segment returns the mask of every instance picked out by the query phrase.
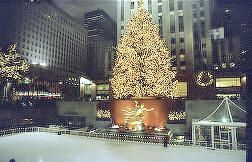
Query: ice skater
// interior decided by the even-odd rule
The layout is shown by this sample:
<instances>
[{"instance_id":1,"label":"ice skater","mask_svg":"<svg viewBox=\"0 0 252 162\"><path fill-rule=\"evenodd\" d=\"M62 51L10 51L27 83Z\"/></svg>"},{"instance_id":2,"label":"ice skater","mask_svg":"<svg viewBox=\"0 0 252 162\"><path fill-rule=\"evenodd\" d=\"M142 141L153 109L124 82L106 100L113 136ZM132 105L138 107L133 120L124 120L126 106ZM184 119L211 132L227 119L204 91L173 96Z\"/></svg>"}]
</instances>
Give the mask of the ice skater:
<instances>
[{"instance_id":1,"label":"ice skater","mask_svg":"<svg viewBox=\"0 0 252 162\"><path fill-rule=\"evenodd\" d=\"M163 141L164 147L167 147L168 143L168 136L164 136L164 143Z\"/></svg>"}]
</instances>

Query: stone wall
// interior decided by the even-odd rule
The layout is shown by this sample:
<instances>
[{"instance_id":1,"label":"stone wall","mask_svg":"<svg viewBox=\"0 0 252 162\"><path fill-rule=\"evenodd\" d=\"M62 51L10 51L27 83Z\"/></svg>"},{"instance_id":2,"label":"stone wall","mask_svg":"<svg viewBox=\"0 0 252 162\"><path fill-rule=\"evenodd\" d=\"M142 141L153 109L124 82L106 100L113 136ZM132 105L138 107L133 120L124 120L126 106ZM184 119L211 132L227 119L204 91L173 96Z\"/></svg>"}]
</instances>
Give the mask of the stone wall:
<instances>
[{"instance_id":1,"label":"stone wall","mask_svg":"<svg viewBox=\"0 0 252 162\"><path fill-rule=\"evenodd\" d=\"M95 126L96 122L96 102L92 102L86 101L87 102L69 101L58 101L56 105L59 117L60 116L76 116L85 117L86 119L86 126L93 125L91 126Z\"/></svg>"}]
</instances>

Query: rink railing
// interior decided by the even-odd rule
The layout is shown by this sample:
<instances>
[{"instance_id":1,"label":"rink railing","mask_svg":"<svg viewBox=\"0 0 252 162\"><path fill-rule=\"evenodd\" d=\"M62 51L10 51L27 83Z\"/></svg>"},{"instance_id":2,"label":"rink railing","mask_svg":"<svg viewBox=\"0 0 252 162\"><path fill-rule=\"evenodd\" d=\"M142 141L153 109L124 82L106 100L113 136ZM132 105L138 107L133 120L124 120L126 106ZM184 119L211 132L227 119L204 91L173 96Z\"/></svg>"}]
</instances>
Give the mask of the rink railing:
<instances>
[{"instance_id":1,"label":"rink railing","mask_svg":"<svg viewBox=\"0 0 252 162\"><path fill-rule=\"evenodd\" d=\"M60 135L66 135L83 136L91 138L98 138L111 140L124 141L128 141L144 143L157 144L164 144L163 136L157 135L144 136L138 135L132 135L122 134L112 133L92 132L88 132L80 130L71 130L59 128L55 128L35 127L30 127L26 128L16 128L4 130L0 130L0 137L3 136L8 136L22 133L31 132L41 132L52 133ZM169 142L168 140L168 145L173 146L181 146L198 147L202 147L212 149L211 144L210 144L206 141L197 141L197 143L194 143L190 140L177 141L175 140L170 140ZM215 145L214 149L218 149L233 150L231 146L232 145L231 143L223 142L215 142L214 145ZM239 144L238 142L236 150L246 151L246 145L244 144Z\"/></svg>"}]
</instances>

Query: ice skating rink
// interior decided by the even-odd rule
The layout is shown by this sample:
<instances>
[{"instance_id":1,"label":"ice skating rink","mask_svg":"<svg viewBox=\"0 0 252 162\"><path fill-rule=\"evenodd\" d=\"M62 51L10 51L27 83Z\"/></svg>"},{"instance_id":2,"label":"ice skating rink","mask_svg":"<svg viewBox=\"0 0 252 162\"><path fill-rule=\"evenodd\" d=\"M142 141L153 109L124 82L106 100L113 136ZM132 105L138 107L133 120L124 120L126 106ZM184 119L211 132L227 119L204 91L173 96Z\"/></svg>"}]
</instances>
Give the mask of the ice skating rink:
<instances>
[{"instance_id":1,"label":"ice skating rink","mask_svg":"<svg viewBox=\"0 0 252 162\"><path fill-rule=\"evenodd\" d=\"M11 136L0 137L0 162L9 162L10 159L14 159L18 162L246 162L246 152L242 151L214 150L191 147L175 146L169 146L165 149L162 145L146 144L131 142L123 142L112 140L99 139L77 136L71 136L42 133L25 133L21 134Z\"/></svg>"}]
</instances>

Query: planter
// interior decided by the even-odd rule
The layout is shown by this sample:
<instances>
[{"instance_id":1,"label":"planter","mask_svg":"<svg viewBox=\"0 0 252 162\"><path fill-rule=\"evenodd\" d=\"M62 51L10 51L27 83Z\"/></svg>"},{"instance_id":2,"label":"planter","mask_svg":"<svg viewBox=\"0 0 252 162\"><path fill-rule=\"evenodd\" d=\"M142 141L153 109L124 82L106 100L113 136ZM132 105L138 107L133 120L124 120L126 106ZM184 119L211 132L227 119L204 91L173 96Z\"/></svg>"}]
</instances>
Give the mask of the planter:
<instances>
[{"instance_id":1,"label":"planter","mask_svg":"<svg viewBox=\"0 0 252 162\"><path fill-rule=\"evenodd\" d=\"M140 105L144 105L145 109L149 109L153 108L153 110L144 112L143 121L144 126L148 128L157 128L164 127L167 122L168 114L172 106L174 101L173 100L161 99L156 99L152 97L151 98L147 97L149 98L136 98L124 100L113 100L111 110L112 118L115 124L120 125L125 125L125 111L127 108L136 109L135 102L137 101L139 106Z\"/></svg>"}]
</instances>

